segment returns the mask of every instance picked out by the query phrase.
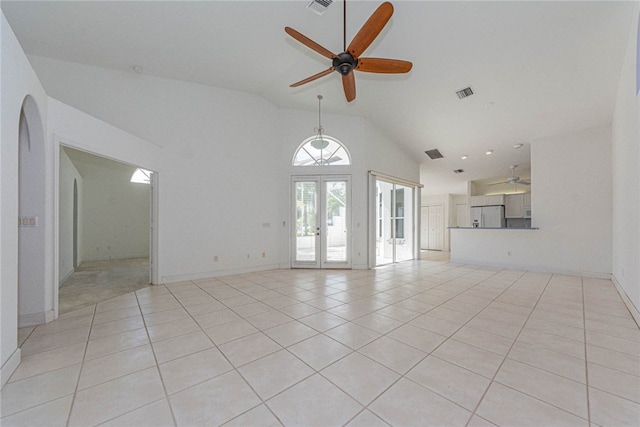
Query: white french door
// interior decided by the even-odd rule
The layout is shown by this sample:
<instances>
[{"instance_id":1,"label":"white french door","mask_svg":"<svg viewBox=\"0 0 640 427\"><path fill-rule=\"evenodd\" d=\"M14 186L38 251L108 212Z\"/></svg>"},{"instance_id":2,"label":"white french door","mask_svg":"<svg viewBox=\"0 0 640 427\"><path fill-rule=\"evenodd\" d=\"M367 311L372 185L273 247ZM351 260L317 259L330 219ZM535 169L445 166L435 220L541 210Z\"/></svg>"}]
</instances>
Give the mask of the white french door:
<instances>
[{"instance_id":1,"label":"white french door","mask_svg":"<svg viewBox=\"0 0 640 427\"><path fill-rule=\"evenodd\" d=\"M292 268L351 268L350 243L350 226L351 222L350 193L350 176L344 175L327 175L323 176L292 176Z\"/></svg>"}]
</instances>

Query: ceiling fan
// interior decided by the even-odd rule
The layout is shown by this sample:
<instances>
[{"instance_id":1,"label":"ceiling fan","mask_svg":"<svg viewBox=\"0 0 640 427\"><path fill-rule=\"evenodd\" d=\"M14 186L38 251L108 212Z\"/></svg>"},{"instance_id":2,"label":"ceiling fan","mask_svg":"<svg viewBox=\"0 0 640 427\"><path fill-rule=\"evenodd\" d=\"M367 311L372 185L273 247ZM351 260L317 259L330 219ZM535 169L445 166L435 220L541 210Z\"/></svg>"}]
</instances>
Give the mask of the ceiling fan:
<instances>
[{"instance_id":1,"label":"ceiling fan","mask_svg":"<svg viewBox=\"0 0 640 427\"><path fill-rule=\"evenodd\" d=\"M515 169L519 166L517 165L512 165L510 166L511 172L511 177L509 177L504 181L496 183L491 184L489 185L510 184L516 184L529 185L532 183L528 180L523 180L519 177L515 175Z\"/></svg>"},{"instance_id":2,"label":"ceiling fan","mask_svg":"<svg viewBox=\"0 0 640 427\"><path fill-rule=\"evenodd\" d=\"M353 101L356 96L356 90L354 70L373 73L385 73L389 74L410 72L413 64L408 61L384 58L365 58L359 57L376 38L390 19L394 10L391 3L386 2L379 6L362 27L347 47L346 44L346 0L344 4L344 51L336 55L327 49L290 27L285 27L285 32L298 41L321 55L332 60L332 66L321 72L293 84L289 87L297 87L315 80L336 71L342 75L343 86L347 102Z\"/></svg>"}]
</instances>

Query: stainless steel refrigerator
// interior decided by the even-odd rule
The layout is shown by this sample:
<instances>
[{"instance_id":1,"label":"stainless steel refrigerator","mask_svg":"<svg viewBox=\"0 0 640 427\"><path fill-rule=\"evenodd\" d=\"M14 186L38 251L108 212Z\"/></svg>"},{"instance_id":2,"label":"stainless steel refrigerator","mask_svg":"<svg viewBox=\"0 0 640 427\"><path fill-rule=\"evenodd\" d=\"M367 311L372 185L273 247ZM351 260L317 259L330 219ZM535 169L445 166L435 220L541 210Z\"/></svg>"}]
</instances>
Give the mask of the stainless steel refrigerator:
<instances>
[{"instance_id":1,"label":"stainless steel refrigerator","mask_svg":"<svg viewBox=\"0 0 640 427\"><path fill-rule=\"evenodd\" d=\"M470 220L472 227L479 228L502 228L506 227L506 223L504 211L504 206L485 206L483 207L472 207L470 210Z\"/></svg>"}]
</instances>

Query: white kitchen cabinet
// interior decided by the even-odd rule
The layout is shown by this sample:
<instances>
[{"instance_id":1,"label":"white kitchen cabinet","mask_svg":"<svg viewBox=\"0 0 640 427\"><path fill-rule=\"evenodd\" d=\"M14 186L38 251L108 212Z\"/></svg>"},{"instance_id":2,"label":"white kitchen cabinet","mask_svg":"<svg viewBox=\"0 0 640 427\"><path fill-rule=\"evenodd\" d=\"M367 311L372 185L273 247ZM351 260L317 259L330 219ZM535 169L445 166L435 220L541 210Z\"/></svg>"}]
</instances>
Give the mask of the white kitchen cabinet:
<instances>
[{"instance_id":1,"label":"white kitchen cabinet","mask_svg":"<svg viewBox=\"0 0 640 427\"><path fill-rule=\"evenodd\" d=\"M485 206L490 206L505 205L505 195L503 194L499 194L497 195L485 195Z\"/></svg>"},{"instance_id":2,"label":"white kitchen cabinet","mask_svg":"<svg viewBox=\"0 0 640 427\"><path fill-rule=\"evenodd\" d=\"M524 196L524 206L531 206L531 193L525 193Z\"/></svg>"},{"instance_id":3,"label":"white kitchen cabinet","mask_svg":"<svg viewBox=\"0 0 640 427\"><path fill-rule=\"evenodd\" d=\"M470 196L470 207L494 206L503 205L505 204L505 195L501 194L497 195L482 195Z\"/></svg>"},{"instance_id":4,"label":"white kitchen cabinet","mask_svg":"<svg viewBox=\"0 0 640 427\"><path fill-rule=\"evenodd\" d=\"M470 207L485 206L486 204L486 196L482 195L479 195L475 196L471 196L470 199Z\"/></svg>"},{"instance_id":5,"label":"white kitchen cabinet","mask_svg":"<svg viewBox=\"0 0 640 427\"><path fill-rule=\"evenodd\" d=\"M524 208L525 204L524 201L525 199L524 194L511 194L505 196L505 218L524 218Z\"/></svg>"}]
</instances>

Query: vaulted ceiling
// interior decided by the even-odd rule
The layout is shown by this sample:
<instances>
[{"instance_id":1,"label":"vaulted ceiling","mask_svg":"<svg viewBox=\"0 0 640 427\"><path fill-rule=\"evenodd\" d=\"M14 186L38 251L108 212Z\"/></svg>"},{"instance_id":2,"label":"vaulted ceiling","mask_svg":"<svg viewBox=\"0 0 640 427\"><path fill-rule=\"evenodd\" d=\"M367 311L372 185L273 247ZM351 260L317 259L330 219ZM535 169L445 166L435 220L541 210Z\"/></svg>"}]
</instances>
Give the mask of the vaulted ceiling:
<instances>
[{"instance_id":1,"label":"vaulted ceiling","mask_svg":"<svg viewBox=\"0 0 640 427\"><path fill-rule=\"evenodd\" d=\"M333 113L366 117L421 162L421 178L428 193L465 193L467 180L510 175L510 164L519 164L521 173L530 167L529 144L534 139L611 123L619 73L635 5L633 1L497 1L393 1L395 14L364 56L397 58L413 61L413 69L407 75L381 75L356 72L357 99L347 104L337 72L295 89L288 85L330 67L329 61L287 36L283 27L290 26L334 52L343 51L343 3L335 0L321 17L305 7L310 1L231 1L50 2L2 1L1 8L27 54L133 72L138 65L142 73L255 93L282 107L316 110L318 93L324 95L323 110ZM347 44L381 1L347 1ZM437 147L445 158L431 161L423 151ZM475 95L459 100L456 91L471 86ZM461 168L466 172L457 175L451 171ZM525 145L517 151L512 147L517 143ZM495 150L491 156L484 155L487 149Z\"/></svg>"}]
</instances>

